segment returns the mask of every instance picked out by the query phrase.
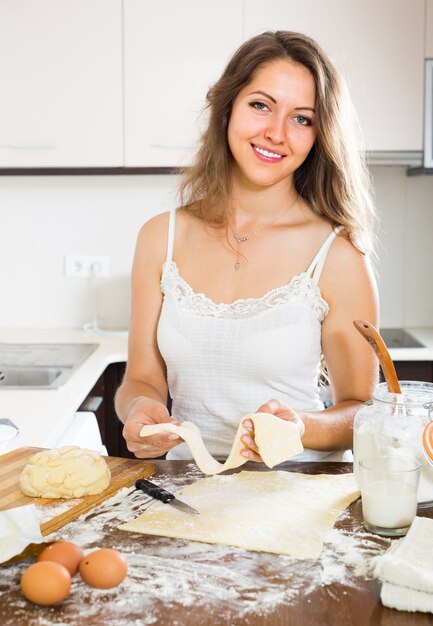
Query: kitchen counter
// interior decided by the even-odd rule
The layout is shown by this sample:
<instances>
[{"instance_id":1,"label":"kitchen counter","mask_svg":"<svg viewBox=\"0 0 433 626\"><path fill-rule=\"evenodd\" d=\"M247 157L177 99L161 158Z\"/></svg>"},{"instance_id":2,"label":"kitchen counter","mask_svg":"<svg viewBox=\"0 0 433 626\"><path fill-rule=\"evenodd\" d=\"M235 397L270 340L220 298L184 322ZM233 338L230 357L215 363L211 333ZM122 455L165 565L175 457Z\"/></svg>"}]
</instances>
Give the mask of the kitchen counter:
<instances>
[{"instance_id":1,"label":"kitchen counter","mask_svg":"<svg viewBox=\"0 0 433 626\"><path fill-rule=\"evenodd\" d=\"M0 389L0 418L10 418L20 429L20 434L14 438L5 451L24 446L55 447L59 438L72 419L73 415L108 365L117 362L125 362L127 358L127 334L114 334L86 332L82 330L8 329L0 329L0 342L46 343L50 342L57 343L99 343L99 347L72 375L63 388L56 390L32 390ZM407 328L409 332L424 344L427 348L402 348L390 350L391 357L397 361L433 361L433 328L421 328L415 329Z\"/></svg>"},{"instance_id":2,"label":"kitchen counter","mask_svg":"<svg viewBox=\"0 0 433 626\"><path fill-rule=\"evenodd\" d=\"M393 361L433 361L433 327L427 327L423 328L405 328L411 335L425 346L425 348L393 348L389 350L391 357Z\"/></svg>"},{"instance_id":3,"label":"kitchen counter","mask_svg":"<svg viewBox=\"0 0 433 626\"><path fill-rule=\"evenodd\" d=\"M112 363L125 362L127 358L127 335L119 335L87 332L80 330L20 330L8 330L0 329L0 342L45 343L99 343L98 347L82 365L74 372L62 388L45 390L31 389L0 389L0 418L9 418L20 428L20 432L3 452L19 447L29 446L40 447L55 447L57 441L73 418L73 414L77 410L107 366Z\"/></svg>"},{"instance_id":4,"label":"kitchen counter","mask_svg":"<svg viewBox=\"0 0 433 626\"><path fill-rule=\"evenodd\" d=\"M380 583L369 574L368 560L389 548L390 540L366 532L361 523L361 508L359 499L342 513L327 538L320 558L303 560L272 554L252 552L231 547L136 534L118 530L117 526L142 512L150 500L140 492L124 489L111 499L58 531L51 538L74 541L86 551L101 547L114 547L124 554L129 566L128 576L117 589L99 590L88 587L76 575L69 597L57 607L39 607L28 602L20 595L19 582L22 572L32 559L0 569L0 623L4 626L76 625L97 626L108 624L119 626L156 624L160 626L191 626L197 624L217 626L335 626L369 626L374 623L389 626L425 626L433 623L433 616L429 614L400 612L383 607L380 601ZM155 481L172 490L204 477L194 464L182 461L155 461ZM277 469L310 473L341 473L353 471L350 463L303 463L287 462ZM264 465L248 463L241 470L269 471ZM421 516L433 517L433 509L418 512Z\"/></svg>"}]
</instances>

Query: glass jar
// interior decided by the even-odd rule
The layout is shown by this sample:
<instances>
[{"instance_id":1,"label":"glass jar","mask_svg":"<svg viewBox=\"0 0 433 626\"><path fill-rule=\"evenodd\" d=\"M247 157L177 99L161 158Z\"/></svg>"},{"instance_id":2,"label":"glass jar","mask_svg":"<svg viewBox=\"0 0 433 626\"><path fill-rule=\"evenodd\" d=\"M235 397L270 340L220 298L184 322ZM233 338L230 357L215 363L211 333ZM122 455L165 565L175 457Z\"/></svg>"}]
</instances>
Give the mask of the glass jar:
<instances>
[{"instance_id":1,"label":"glass jar","mask_svg":"<svg viewBox=\"0 0 433 626\"><path fill-rule=\"evenodd\" d=\"M424 452L423 439L424 428L429 421L433 419L433 383L410 381L400 381L401 394L389 393L386 383L381 383L375 387L372 400L364 404L355 416L353 449L354 457L354 475L358 482L359 462L368 456L383 455L398 455L411 456L421 462L421 474L418 495L419 506L429 506L433 504L433 466Z\"/></svg>"}]
</instances>

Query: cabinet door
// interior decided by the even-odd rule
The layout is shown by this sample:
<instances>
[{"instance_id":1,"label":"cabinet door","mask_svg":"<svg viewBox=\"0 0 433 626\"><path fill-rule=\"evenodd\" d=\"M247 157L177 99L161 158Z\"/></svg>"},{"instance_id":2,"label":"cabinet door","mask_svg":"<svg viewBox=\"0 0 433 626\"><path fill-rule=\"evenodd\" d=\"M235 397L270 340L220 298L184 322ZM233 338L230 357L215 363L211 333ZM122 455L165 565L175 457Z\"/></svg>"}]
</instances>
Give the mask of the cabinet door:
<instances>
[{"instance_id":1,"label":"cabinet door","mask_svg":"<svg viewBox=\"0 0 433 626\"><path fill-rule=\"evenodd\" d=\"M433 382L433 363L430 361L398 361L394 363L399 381L405 380Z\"/></svg>"},{"instance_id":2,"label":"cabinet door","mask_svg":"<svg viewBox=\"0 0 433 626\"><path fill-rule=\"evenodd\" d=\"M303 32L315 38L329 55L346 79L360 120L368 150L383 151L422 150L423 81L424 33L424 0L305 0L300 4L292 0L268 0L265 10L262 0L248 0L245 4L246 38L266 30L289 30Z\"/></svg>"},{"instance_id":3,"label":"cabinet door","mask_svg":"<svg viewBox=\"0 0 433 626\"><path fill-rule=\"evenodd\" d=\"M2 0L0 4L0 83L3 91L0 100L0 167L31 167L122 166L122 31L121 0Z\"/></svg>"},{"instance_id":4,"label":"cabinet door","mask_svg":"<svg viewBox=\"0 0 433 626\"><path fill-rule=\"evenodd\" d=\"M218 77L230 56L242 41L242 0L220 0L216 2L204 2L200 0L160 0L156 2L144 2L140 0L124 0L125 54L125 166L175 166L189 164L199 135L200 122L205 118L200 117L208 88Z\"/></svg>"}]
</instances>

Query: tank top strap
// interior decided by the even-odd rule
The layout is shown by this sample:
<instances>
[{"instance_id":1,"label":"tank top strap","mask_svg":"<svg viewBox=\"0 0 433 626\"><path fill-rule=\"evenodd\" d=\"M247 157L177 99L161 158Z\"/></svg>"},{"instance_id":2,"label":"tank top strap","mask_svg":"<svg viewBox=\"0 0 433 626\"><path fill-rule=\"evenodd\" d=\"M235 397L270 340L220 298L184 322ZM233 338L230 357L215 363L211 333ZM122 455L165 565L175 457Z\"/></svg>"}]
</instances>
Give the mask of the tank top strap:
<instances>
[{"instance_id":1,"label":"tank top strap","mask_svg":"<svg viewBox=\"0 0 433 626\"><path fill-rule=\"evenodd\" d=\"M311 277L313 281L317 284L320 278L327 255L332 243L336 237L339 232L345 227L342 226L338 226L329 234L321 246L307 270L306 274Z\"/></svg>"},{"instance_id":2,"label":"tank top strap","mask_svg":"<svg viewBox=\"0 0 433 626\"><path fill-rule=\"evenodd\" d=\"M169 214L168 233L167 246L166 263L170 262L172 261L174 246L175 234L176 212L176 208L172 208Z\"/></svg>"}]
</instances>

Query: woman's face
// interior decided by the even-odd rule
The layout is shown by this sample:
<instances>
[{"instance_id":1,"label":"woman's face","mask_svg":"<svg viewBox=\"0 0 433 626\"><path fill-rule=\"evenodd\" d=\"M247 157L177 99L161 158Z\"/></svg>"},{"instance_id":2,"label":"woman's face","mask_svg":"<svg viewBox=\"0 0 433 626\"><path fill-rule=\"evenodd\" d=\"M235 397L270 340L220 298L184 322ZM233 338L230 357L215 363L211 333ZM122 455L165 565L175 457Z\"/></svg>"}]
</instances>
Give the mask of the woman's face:
<instances>
[{"instance_id":1,"label":"woman's face","mask_svg":"<svg viewBox=\"0 0 433 626\"><path fill-rule=\"evenodd\" d=\"M287 178L291 179L293 173L305 160L315 141L315 103L316 93L314 80L308 69L304 66L285 59L280 59L266 64L256 72L252 81L242 89L234 102L228 128L228 143L235 161L234 175L258 186L271 186Z\"/></svg>"}]
</instances>

